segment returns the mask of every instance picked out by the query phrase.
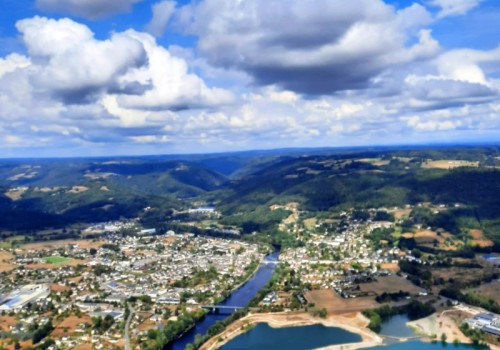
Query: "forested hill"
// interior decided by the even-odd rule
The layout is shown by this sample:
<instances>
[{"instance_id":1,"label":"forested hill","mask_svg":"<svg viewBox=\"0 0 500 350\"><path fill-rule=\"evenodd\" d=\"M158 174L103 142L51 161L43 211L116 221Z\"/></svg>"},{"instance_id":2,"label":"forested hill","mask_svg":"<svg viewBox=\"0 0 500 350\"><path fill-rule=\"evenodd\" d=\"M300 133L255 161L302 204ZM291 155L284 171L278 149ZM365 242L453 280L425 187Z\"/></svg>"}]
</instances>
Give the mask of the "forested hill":
<instances>
[{"instance_id":1,"label":"forested hill","mask_svg":"<svg viewBox=\"0 0 500 350\"><path fill-rule=\"evenodd\" d=\"M428 202L438 204L457 205L457 208L436 218L446 230L458 232L461 227L478 228L483 229L488 236L500 244L500 165L497 151L485 150L447 150L442 152L434 151L412 151L350 155L287 157L278 162L247 177L230 183L220 206L225 214L225 223L263 230L269 229L274 226L279 218L267 209L272 205L296 202L312 216L339 210L402 207L406 205Z\"/></svg>"},{"instance_id":2,"label":"forested hill","mask_svg":"<svg viewBox=\"0 0 500 350\"><path fill-rule=\"evenodd\" d=\"M499 236L500 151L497 147L457 147L453 148L384 149L294 150L208 155L94 159L0 160L0 228L13 230L34 229L141 216L146 207L157 208L161 212L204 204L215 204L223 213L222 223L253 229L272 229L281 216L270 212L269 205L298 202L302 210L317 213L353 208L373 208L401 206L423 202L450 204L459 203L464 205L455 212L457 220L469 220L494 236Z\"/></svg>"},{"instance_id":3,"label":"forested hill","mask_svg":"<svg viewBox=\"0 0 500 350\"><path fill-rule=\"evenodd\" d=\"M225 176L192 162L182 161L165 161L136 159L120 160L56 160L8 161L0 165L0 228L17 229L36 229L44 227L59 226L79 222L98 222L138 216L147 207L157 207L165 210L183 207L185 198L193 198L221 187L226 181Z\"/></svg>"}]
</instances>

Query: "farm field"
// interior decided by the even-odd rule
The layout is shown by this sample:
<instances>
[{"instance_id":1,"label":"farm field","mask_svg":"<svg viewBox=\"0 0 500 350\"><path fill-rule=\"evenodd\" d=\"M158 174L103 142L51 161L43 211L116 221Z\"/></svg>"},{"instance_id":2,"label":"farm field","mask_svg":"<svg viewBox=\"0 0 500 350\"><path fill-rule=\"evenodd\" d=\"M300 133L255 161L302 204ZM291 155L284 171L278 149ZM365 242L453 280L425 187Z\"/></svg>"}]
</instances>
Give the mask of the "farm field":
<instances>
[{"instance_id":1,"label":"farm field","mask_svg":"<svg viewBox=\"0 0 500 350\"><path fill-rule=\"evenodd\" d=\"M389 164L391 162L388 160L383 160L380 158L364 158L358 160L361 162L369 163L375 166L384 166Z\"/></svg>"},{"instance_id":2,"label":"farm field","mask_svg":"<svg viewBox=\"0 0 500 350\"><path fill-rule=\"evenodd\" d=\"M498 303L500 304L500 280L499 280L483 285L473 290L489 298L494 300Z\"/></svg>"},{"instance_id":3,"label":"farm field","mask_svg":"<svg viewBox=\"0 0 500 350\"><path fill-rule=\"evenodd\" d=\"M469 234L472 237L471 244L482 248L492 247L494 244L494 242L486 238L482 230L470 230Z\"/></svg>"},{"instance_id":4,"label":"farm field","mask_svg":"<svg viewBox=\"0 0 500 350\"><path fill-rule=\"evenodd\" d=\"M391 275L393 276L378 277L376 282L359 284L362 292L374 293L380 295L384 293L395 293L401 291L407 292L411 294L417 294L423 290L412 283L406 279L395 275Z\"/></svg>"},{"instance_id":5,"label":"farm field","mask_svg":"<svg viewBox=\"0 0 500 350\"><path fill-rule=\"evenodd\" d=\"M58 256L51 256L49 257L44 258L45 262L49 264L63 264L72 260L69 258Z\"/></svg>"},{"instance_id":6,"label":"farm field","mask_svg":"<svg viewBox=\"0 0 500 350\"><path fill-rule=\"evenodd\" d=\"M18 266L16 265L12 264L8 261L11 261L14 257L12 253L5 251L0 251L0 272L4 272L9 271L14 269Z\"/></svg>"},{"instance_id":7,"label":"farm field","mask_svg":"<svg viewBox=\"0 0 500 350\"><path fill-rule=\"evenodd\" d=\"M452 266L452 267L435 268L431 271L434 277L441 278L447 281L451 279L458 281L465 284L479 279L483 277L489 273L489 272L484 269L480 268L469 268ZM439 291L440 287L439 286L435 286L436 291ZM473 262L471 259L466 262Z\"/></svg>"},{"instance_id":8,"label":"farm field","mask_svg":"<svg viewBox=\"0 0 500 350\"><path fill-rule=\"evenodd\" d=\"M69 259L68 261L56 263L48 263L48 262L25 265L25 268L32 269L56 269L61 267L62 266L73 266L82 265L90 261L90 259L83 260L73 259Z\"/></svg>"},{"instance_id":9,"label":"farm field","mask_svg":"<svg viewBox=\"0 0 500 350\"><path fill-rule=\"evenodd\" d=\"M83 323L92 324L92 320L90 316L85 315L81 317L79 317L72 315L63 320L57 325L55 329L52 333L52 336L57 337L55 338L66 336L70 336L75 333L75 329L77 329L79 324Z\"/></svg>"},{"instance_id":10,"label":"farm field","mask_svg":"<svg viewBox=\"0 0 500 350\"><path fill-rule=\"evenodd\" d=\"M429 160L421 165L424 168L449 169L460 167L477 167L479 166L479 162L475 162L460 160Z\"/></svg>"},{"instance_id":11,"label":"farm field","mask_svg":"<svg viewBox=\"0 0 500 350\"><path fill-rule=\"evenodd\" d=\"M422 230L415 233L404 233L402 236L405 238L414 238L418 246L425 247L433 249L445 251L456 250L459 246L463 245L463 242L457 239L452 235L450 233L444 232L439 233L434 231L428 230Z\"/></svg>"},{"instance_id":12,"label":"farm field","mask_svg":"<svg viewBox=\"0 0 500 350\"><path fill-rule=\"evenodd\" d=\"M316 308L320 309L325 308L327 311L340 313L358 311L378 306L378 303L371 297L366 297L350 299L344 299L332 290L328 289L326 290L315 290L306 292L305 296L308 302L314 303Z\"/></svg>"},{"instance_id":13,"label":"farm field","mask_svg":"<svg viewBox=\"0 0 500 350\"><path fill-rule=\"evenodd\" d=\"M41 242L31 243L23 245L21 248L25 250L32 250L36 251L43 250L52 249L66 246L70 244L77 245L82 249L97 248L103 245L105 241L81 240L57 240L59 241Z\"/></svg>"}]
</instances>

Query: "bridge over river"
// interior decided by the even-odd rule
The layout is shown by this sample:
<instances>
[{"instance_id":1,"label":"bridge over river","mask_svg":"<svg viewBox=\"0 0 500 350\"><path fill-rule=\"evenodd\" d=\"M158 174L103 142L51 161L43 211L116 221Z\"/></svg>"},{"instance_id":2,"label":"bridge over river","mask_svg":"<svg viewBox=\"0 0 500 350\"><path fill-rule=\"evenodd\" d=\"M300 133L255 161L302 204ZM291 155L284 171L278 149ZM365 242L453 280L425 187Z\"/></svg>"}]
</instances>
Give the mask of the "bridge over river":
<instances>
[{"instance_id":1,"label":"bridge over river","mask_svg":"<svg viewBox=\"0 0 500 350\"><path fill-rule=\"evenodd\" d=\"M216 314L221 312L219 311L227 311L231 313L239 310L245 308L245 306L241 306L221 305L198 305L198 307L209 310L211 312ZM249 307L248 310L255 311L260 309L257 307Z\"/></svg>"}]
</instances>

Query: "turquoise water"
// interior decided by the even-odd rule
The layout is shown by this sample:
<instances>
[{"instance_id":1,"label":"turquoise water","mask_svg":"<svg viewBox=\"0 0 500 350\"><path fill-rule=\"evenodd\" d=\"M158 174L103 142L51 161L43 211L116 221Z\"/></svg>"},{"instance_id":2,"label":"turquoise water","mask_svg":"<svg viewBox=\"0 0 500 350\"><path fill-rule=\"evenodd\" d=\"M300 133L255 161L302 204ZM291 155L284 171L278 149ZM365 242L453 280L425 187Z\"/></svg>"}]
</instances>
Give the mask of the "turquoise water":
<instances>
[{"instance_id":1,"label":"turquoise water","mask_svg":"<svg viewBox=\"0 0 500 350\"><path fill-rule=\"evenodd\" d=\"M411 342L400 343L384 346L379 346L366 349L369 350L417 350L438 350L442 349L453 350L464 350L489 349L486 347L482 347L470 345L460 344L450 344L438 342L433 343L418 341L409 341Z\"/></svg>"},{"instance_id":2,"label":"turquoise water","mask_svg":"<svg viewBox=\"0 0 500 350\"><path fill-rule=\"evenodd\" d=\"M326 327L322 325L317 325L282 328L273 328L264 323L258 325L249 331L235 338L225 345L219 348L220 350L305 350L319 348L331 345L354 343L362 341L359 335L338 328L330 327ZM432 343L416 340L407 342L398 342L388 345L384 345L373 347L367 349L374 350L440 350L444 349L451 350L477 350L489 349L485 347L462 344L450 344L439 342ZM411 329L406 327L406 323L408 319L407 315L397 315L382 324L382 328L381 335L387 335L397 337L409 337L414 335Z\"/></svg>"},{"instance_id":3,"label":"turquoise water","mask_svg":"<svg viewBox=\"0 0 500 350\"><path fill-rule=\"evenodd\" d=\"M273 328L266 324L259 324L249 331L238 336L225 345L219 348L219 350L246 350L250 349L267 350L276 350L280 349L287 350L304 350L324 347L330 345L353 343L362 341L359 335L338 328L330 327L326 327L322 325L315 325L294 327L282 328Z\"/></svg>"},{"instance_id":4,"label":"turquoise water","mask_svg":"<svg viewBox=\"0 0 500 350\"><path fill-rule=\"evenodd\" d=\"M411 337L415 335L411 329L406 326L406 323L410 320L406 314L402 314L400 315L396 315L392 317L388 320L383 322L381 325L381 330L379 334L382 335L404 338Z\"/></svg>"}]
</instances>

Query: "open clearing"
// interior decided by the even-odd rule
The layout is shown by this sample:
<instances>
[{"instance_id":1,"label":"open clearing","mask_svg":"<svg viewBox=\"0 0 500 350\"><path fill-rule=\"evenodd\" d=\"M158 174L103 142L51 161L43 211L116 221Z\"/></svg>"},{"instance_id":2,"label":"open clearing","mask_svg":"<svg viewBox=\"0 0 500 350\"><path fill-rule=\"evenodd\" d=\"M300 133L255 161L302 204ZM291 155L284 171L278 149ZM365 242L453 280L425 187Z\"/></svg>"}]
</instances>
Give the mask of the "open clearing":
<instances>
[{"instance_id":1,"label":"open clearing","mask_svg":"<svg viewBox=\"0 0 500 350\"><path fill-rule=\"evenodd\" d=\"M450 169L460 167L477 167L479 166L479 162L474 162L462 160L429 160L422 164L423 169L424 168Z\"/></svg>"},{"instance_id":2,"label":"open clearing","mask_svg":"<svg viewBox=\"0 0 500 350\"><path fill-rule=\"evenodd\" d=\"M357 160L365 163L369 163L375 166L384 166L389 164L391 162L388 160L383 160L380 158L366 158L362 159Z\"/></svg>"},{"instance_id":3,"label":"open clearing","mask_svg":"<svg viewBox=\"0 0 500 350\"><path fill-rule=\"evenodd\" d=\"M396 273L400 271L400 268L398 264L394 263L383 263L385 264L381 264L381 269L387 270L393 273Z\"/></svg>"},{"instance_id":4,"label":"open clearing","mask_svg":"<svg viewBox=\"0 0 500 350\"><path fill-rule=\"evenodd\" d=\"M317 224L317 219L315 218L307 218L309 219L305 219L304 222L305 227L309 230L314 230L315 228L316 222Z\"/></svg>"},{"instance_id":5,"label":"open clearing","mask_svg":"<svg viewBox=\"0 0 500 350\"><path fill-rule=\"evenodd\" d=\"M59 263L37 263L33 264L25 265L26 268L31 269L54 269L58 268L62 266L72 266L83 265L89 262L91 259L82 260L74 259L69 259L68 261Z\"/></svg>"},{"instance_id":6,"label":"open clearing","mask_svg":"<svg viewBox=\"0 0 500 350\"><path fill-rule=\"evenodd\" d=\"M41 242L25 244L21 248L25 250L33 250L38 251L42 250L55 249L60 247L64 247L70 244L74 245L78 245L80 248L85 249L94 248L98 248L104 244L104 241L80 240L58 240L60 241Z\"/></svg>"},{"instance_id":7,"label":"open clearing","mask_svg":"<svg viewBox=\"0 0 500 350\"><path fill-rule=\"evenodd\" d=\"M398 209L393 212L395 218L398 220L404 217L409 216L410 212L411 214L411 209L407 208L403 209Z\"/></svg>"},{"instance_id":8,"label":"open clearing","mask_svg":"<svg viewBox=\"0 0 500 350\"><path fill-rule=\"evenodd\" d=\"M482 230L478 230L472 229L469 233L472 238L471 243L476 246L483 248L492 247L494 244L494 242L486 238Z\"/></svg>"},{"instance_id":9,"label":"open clearing","mask_svg":"<svg viewBox=\"0 0 500 350\"><path fill-rule=\"evenodd\" d=\"M71 315L63 320L62 322L57 325L55 329L51 334L52 337L59 338L63 336L68 336L72 335L77 328L80 323L85 323L92 324L92 320L90 316L84 315L80 317L74 316L76 315Z\"/></svg>"},{"instance_id":10,"label":"open clearing","mask_svg":"<svg viewBox=\"0 0 500 350\"><path fill-rule=\"evenodd\" d=\"M398 276L392 275L393 276L378 277L376 282L360 284L360 288L362 292L370 292L379 295L383 293L396 293L400 291L407 292L411 294L417 294L424 290L416 286L406 279Z\"/></svg>"},{"instance_id":11,"label":"open clearing","mask_svg":"<svg viewBox=\"0 0 500 350\"><path fill-rule=\"evenodd\" d=\"M54 192L60 190L60 187L35 187L34 191L36 192L47 193Z\"/></svg>"},{"instance_id":12,"label":"open clearing","mask_svg":"<svg viewBox=\"0 0 500 350\"><path fill-rule=\"evenodd\" d=\"M14 201L20 200L25 192L28 190L28 187L16 187L18 188L11 189L4 193L4 195Z\"/></svg>"},{"instance_id":13,"label":"open clearing","mask_svg":"<svg viewBox=\"0 0 500 350\"><path fill-rule=\"evenodd\" d=\"M68 193L78 193L85 192L89 190L89 188L85 186L73 186L69 191L68 189Z\"/></svg>"},{"instance_id":14,"label":"open clearing","mask_svg":"<svg viewBox=\"0 0 500 350\"><path fill-rule=\"evenodd\" d=\"M495 281L481 286L475 289L478 293L496 301L496 302L500 304L500 281Z\"/></svg>"},{"instance_id":15,"label":"open clearing","mask_svg":"<svg viewBox=\"0 0 500 350\"><path fill-rule=\"evenodd\" d=\"M14 269L18 266L10 263L10 262L14 257L12 253L5 251L0 251L0 272L4 272L9 271Z\"/></svg>"},{"instance_id":16,"label":"open clearing","mask_svg":"<svg viewBox=\"0 0 500 350\"><path fill-rule=\"evenodd\" d=\"M332 290L328 289L326 290L315 290L306 292L305 296L308 302L314 303L316 308L320 309L324 308L328 311L338 313L358 311L377 306L379 304L373 299L375 298L368 297L349 299L344 299Z\"/></svg>"},{"instance_id":17,"label":"open clearing","mask_svg":"<svg viewBox=\"0 0 500 350\"><path fill-rule=\"evenodd\" d=\"M438 233L434 231L426 230L422 230L415 233L403 233L402 237L409 239L410 238L414 238L418 246L423 247L439 250L445 251L456 250L458 246L463 245L463 242L457 239L451 234L446 232Z\"/></svg>"},{"instance_id":18,"label":"open clearing","mask_svg":"<svg viewBox=\"0 0 500 350\"><path fill-rule=\"evenodd\" d=\"M51 256L49 257L45 257L44 260L46 263L51 264L63 264L67 262L72 260L72 259L64 257L58 256Z\"/></svg>"},{"instance_id":19,"label":"open clearing","mask_svg":"<svg viewBox=\"0 0 500 350\"><path fill-rule=\"evenodd\" d=\"M444 267L434 268L432 271L433 276L436 277L442 278L447 281L451 278L459 281L465 284L483 277L489 273L486 270L481 268L470 268L451 266L453 267ZM440 290L440 286L433 286L438 291ZM469 260L469 262L473 262L473 260Z\"/></svg>"}]
</instances>

